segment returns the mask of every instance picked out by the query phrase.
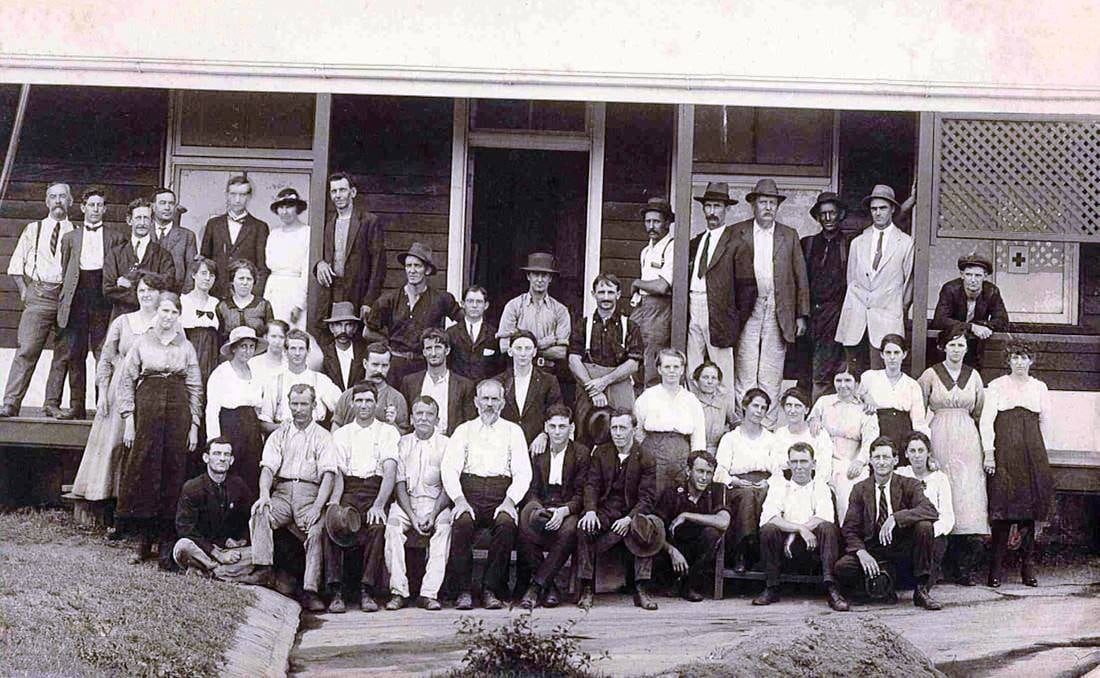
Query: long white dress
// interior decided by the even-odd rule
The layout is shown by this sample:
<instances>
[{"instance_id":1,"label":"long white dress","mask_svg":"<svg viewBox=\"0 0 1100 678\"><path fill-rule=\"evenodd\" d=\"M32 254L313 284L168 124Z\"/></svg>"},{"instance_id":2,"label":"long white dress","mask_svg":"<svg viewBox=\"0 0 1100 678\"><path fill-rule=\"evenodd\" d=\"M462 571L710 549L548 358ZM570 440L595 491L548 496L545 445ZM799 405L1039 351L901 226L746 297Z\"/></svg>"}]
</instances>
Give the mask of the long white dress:
<instances>
[{"instance_id":1,"label":"long white dress","mask_svg":"<svg viewBox=\"0 0 1100 678\"><path fill-rule=\"evenodd\" d=\"M305 225L288 228L281 225L272 228L268 237L266 247L266 262L270 272L264 291L264 297L271 304L275 318L282 320L299 329L304 328L309 272L310 227ZM296 308L301 310L297 322L291 322L291 312Z\"/></svg>"},{"instance_id":2,"label":"long white dress","mask_svg":"<svg viewBox=\"0 0 1100 678\"><path fill-rule=\"evenodd\" d=\"M847 510L850 491L855 484L868 476L869 447L872 441L879 436L878 416L865 414L860 403L842 401L836 394L819 397L809 417L820 419L823 430L828 432L833 444L832 485L836 500L839 524L843 523ZM855 478L849 478L848 473L852 460L862 461L863 468Z\"/></svg>"}]
</instances>

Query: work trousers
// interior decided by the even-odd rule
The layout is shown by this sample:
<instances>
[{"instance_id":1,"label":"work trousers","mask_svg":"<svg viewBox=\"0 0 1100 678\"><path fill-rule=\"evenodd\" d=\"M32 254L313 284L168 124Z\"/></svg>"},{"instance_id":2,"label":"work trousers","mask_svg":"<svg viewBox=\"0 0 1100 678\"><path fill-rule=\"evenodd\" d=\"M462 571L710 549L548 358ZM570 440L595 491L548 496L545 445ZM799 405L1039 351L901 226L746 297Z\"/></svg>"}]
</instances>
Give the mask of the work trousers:
<instances>
[{"instance_id":1,"label":"work trousers","mask_svg":"<svg viewBox=\"0 0 1100 678\"><path fill-rule=\"evenodd\" d=\"M415 531L411 517L396 502L391 505L385 530L385 549L386 563L390 573L390 593L407 598L410 594L407 572L405 547L408 534ZM427 549L425 573L420 588L420 596L437 599L445 574L452 533L452 511L448 508L440 512L436 519ZM412 506L417 517L429 515L434 508L435 500L428 497L411 497Z\"/></svg>"},{"instance_id":2,"label":"work trousers","mask_svg":"<svg viewBox=\"0 0 1100 678\"><path fill-rule=\"evenodd\" d=\"M659 379L656 364L656 354L662 349L671 346L671 296L643 295L638 306L633 309L630 318L639 328L643 342L644 387L651 385Z\"/></svg>"},{"instance_id":3,"label":"work trousers","mask_svg":"<svg viewBox=\"0 0 1100 678\"><path fill-rule=\"evenodd\" d=\"M362 525L356 536L355 544L347 547L337 544L326 531L323 550L324 562L325 582L330 591L339 591L344 579L344 560L348 553L361 552L362 566L361 586L372 591L379 578L384 559L385 524L368 525L366 521L368 511L376 500L382 479L378 476L364 478L344 476L344 491L340 500L340 505L354 507L360 514Z\"/></svg>"},{"instance_id":4,"label":"work trousers","mask_svg":"<svg viewBox=\"0 0 1100 678\"><path fill-rule=\"evenodd\" d=\"M816 550L810 550L801 536L796 533L791 544L791 557L787 558L784 547L789 534L772 524L767 524L760 528L761 554L768 587L778 586L782 569L787 562L797 566L806 566L816 562L821 562L823 578L827 584L835 581L834 568L839 556L840 532L834 524L829 522L821 522L812 531L817 540Z\"/></svg>"},{"instance_id":5,"label":"work trousers","mask_svg":"<svg viewBox=\"0 0 1100 678\"><path fill-rule=\"evenodd\" d=\"M254 512L250 518L250 536L253 564L259 566L269 566L273 564L274 548L274 531L287 526L293 535L305 544L306 563L302 589L307 591L318 592L321 575L324 536L323 521L319 520L311 526L304 524L304 516L307 510L315 501L319 488L318 484L303 481L285 480L277 483L271 495L269 509L262 514Z\"/></svg>"},{"instance_id":6,"label":"work trousers","mask_svg":"<svg viewBox=\"0 0 1100 678\"><path fill-rule=\"evenodd\" d=\"M780 390L782 386L786 347L777 319L774 295L757 296L751 315L742 326L738 344L736 359L738 369L736 383L735 401L739 404L748 390L757 387L765 391L771 399L771 407L764 421L765 428L773 429L778 417Z\"/></svg>"},{"instance_id":7,"label":"work trousers","mask_svg":"<svg viewBox=\"0 0 1100 678\"><path fill-rule=\"evenodd\" d=\"M707 293L691 292L689 302L689 317L687 337L687 375L693 374L696 367L708 359L719 367L722 373L722 384L726 386L727 393L733 393L736 385L734 347L722 348L715 347L711 341Z\"/></svg>"},{"instance_id":8,"label":"work trousers","mask_svg":"<svg viewBox=\"0 0 1100 678\"><path fill-rule=\"evenodd\" d=\"M591 582L595 577L595 561L597 554L609 552L617 547L621 558L633 560L632 569L627 563L627 577L629 582L632 571L634 582L648 581L651 577L654 556L639 556L631 552L621 536L610 529L613 522L622 516L606 519L601 515L599 529L593 532L579 530L576 549L577 565L580 580Z\"/></svg>"},{"instance_id":9,"label":"work trousers","mask_svg":"<svg viewBox=\"0 0 1100 678\"><path fill-rule=\"evenodd\" d=\"M491 533L483 586L499 597L507 597L508 569L518 526L511 516L502 511L494 517L494 511L504 501L511 477L483 477L463 473L460 480L464 497L476 514L472 518L468 512L452 519L452 529L448 563L448 568L454 584L460 593L472 592L473 548L477 529L489 529Z\"/></svg>"},{"instance_id":10,"label":"work trousers","mask_svg":"<svg viewBox=\"0 0 1100 678\"><path fill-rule=\"evenodd\" d=\"M896 583L898 564L910 564L913 576L919 581L931 574L934 546L934 530L932 521L920 521L907 528L894 528L892 544L886 546L879 544L876 535L875 543L866 543L866 549L878 562L880 568L889 572ZM835 578L838 584L850 591L864 591L864 571L855 552L850 552L837 560L834 569Z\"/></svg>"},{"instance_id":11,"label":"work trousers","mask_svg":"<svg viewBox=\"0 0 1100 678\"><path fill-rule=\"evenodd\" d=\"M681 524L668 540L676 547L688 562L689 568L685 580L691 589L698 592L706 590L708 578L713 575L717 551L723 535L722 531L712 527L685 522Z\"/></svg>"},{"instance_id":12,"label":"work trousers","mask_svg":"<svg viewBox=\"0 0 1100 678\"><path fill-rule=\"evenodd\" d=\"M11 364L4 393L4 404L18 409L28 389L40 355L51 333L55 330L59 297L61 286L26 279L26 295L17 331L17 343L16 352ZM45 405L59 406L65 379L65 369L64 350L54 350L47 382L44 401Z\"/></svg>"}]
</instances>

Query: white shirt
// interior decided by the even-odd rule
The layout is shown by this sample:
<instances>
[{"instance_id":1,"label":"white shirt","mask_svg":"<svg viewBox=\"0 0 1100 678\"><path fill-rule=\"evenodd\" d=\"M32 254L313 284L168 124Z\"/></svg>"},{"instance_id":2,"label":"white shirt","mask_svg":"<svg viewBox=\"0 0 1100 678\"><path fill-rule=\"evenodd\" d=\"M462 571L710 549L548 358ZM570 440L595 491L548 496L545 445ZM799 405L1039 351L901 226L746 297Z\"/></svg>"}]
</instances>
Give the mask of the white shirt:
<instances>
[{"instance_id":1,"label":"white shirt","mask_svg":"<svg viewBox=\"0 0 1100 678\"><path fill-rule=\"evenodd\" d=\"M555 452L552 450L547 450L550 455L550 464L549 469L548 484L553 485L561 485L563 482L563 473L565 454L568 447L568 441L560 451Z\"/></svg>"},{"instance_id":2,"label":"white shirt","mask_svg":"<svg viewBox=\"0 0 1100 678\"><path fill-rule=\"evenodd\" d=\"M640 256L641 271L640 280L645 281L663 279L671 286L673 279L673 268L674 260L672 244L674 240L673 230L671 228L669 233L658 241L648 244L642 249ZM647 292L639 290L639 294L646 296Z\"/></svg>"},{"instance_id":3,"label":"white shirt","mask_svg":"<svg viewBox=\"0 0 1100 678\"><path fill-rule=\"evenodd\" d=\"M349 381L352 364L354 357L354 346L350 343L346 349L339 348L339 345L334 343L335 353L339 363L343 383L350 388L352 385Z\"/></svg>"},{"instance_id":4,"label":"white shirt","mask_svg":"<svg viewBox=\"0 0 1100 678\"><path fill-rule=\"evenodd\" d=\"M923 393L917 381L902 372L896 383L891 383L884 368L880 370L868 370L862 374L860 382L861 388L873 401L877 409L894 409L909 413L913 430L930 433L927 423L927 414L924 403Z\"/></svg>"},{"instance_id":5,"label":"white shirt","mask_svg":"<svg viewBox=\"0 0 1100 678\"><path fill-rule=\"evenodd\" d=\"M885 490L885 496L887 508L887 517L893 515L894 511L892 504L892 493L891 495L893 474L892 474L884 486ZM880 486L872 474L871 478L873 485L873 500L875 504L875 511L876 521L879 517L878 514L880 490Z\"/></svg>"},{"instance_id":6,"label":"white shirt","mask_svg":"<svg viewBox=\"0 0 1100 678\"><path fill-rule=\"evenodd\" d=\"M831 494L827 485L816 477L805 485L801 485L780 475L773 475L769 480L769 488L761 511L760 526L765 525L776 516L793 523L804 525L814 517L833 524L833 506Z\"/></svg>"},{"instance_id":7,"label":"white shirt","mask_svg":"<svg viewBox=\"0 0 1100 678\"><path fill-rule=\"evenodd\" d=\"M150 237L148 235L141 238L132 236L131 241L132 247L138 261L143 260L147 246L150 241Z\"/></svg>"},{"instance_id":8,"label":"white shirt","mask_svg":"<svg viewBox=\"0 0 1100 678\"><path fill-rule=\"evenodd\" d=\"M1020 386L1010 374L993 379L986 388L980 421L980 438L987 456L991 455L996 446L995 422L999 412L1020 407L1039 414L1040 431L1046 441L1051 439L1052 408L1047 384L1030 376L1026 383Z\"/></svg>"},{"instance_id":9,"label":"white shirt","mask_svg":"<svg viewBox=\"0 0 1100 678\"><path fill-rule=\"evenodd\" d=\"M709 266L718 242L726 229L726 224L702 234L702 238L708 245L706 252L703 251L703 242L701 241L692 266L689 273L690 277L690 292L707 292L705 275L700 278L697 273L701 268L705 271ZM709 241L706 240L709 232ZM703 257L705 256L705 264Z\"/></svg>"},{"instance_id":10,"label":"white shirt","mask_svg":"<svg viewBox=\"0 0 1100 678\"><path fill-rule=\"evenodd\" d=\"M816 436L812 436L808 429L799 434L792 433L787 425L775 430L772 446L772 454L773 472L779 473L788 468L789 449L796 442L808 443L812 447L814 452L813 456L815 464L815 478L819 478L824 482L829 482L832 477L833 467L834 446L828 431L823 426Z\"/></svg>"},{"instance_id":11,"label":"white shirt","mask_svg":"<svg viewBox=\"0 0 1100 678\"><path fill-rule=\"evenodd\" d=\"M60 240L65 234L74 228L68 220L59 222L47 216L39 222L30 222L24 229L10 258L7 273L13 276L24 276L41 282L57 284L62 283L61 254ZM53 229L60 222L56 254L50 247Z\"/></svg>"},{"instance_id":12,"label":"white shirt","mask_svg":"<svg viewBox=\"0 0 1100 678\"><path fill-rule=\"evenodd\" d=\"M429 396L436 401L439 413L437 427L437 431L446 434L449 425L448 414L448 396L451 370L447 369L442 377L438 382L433 379L430 372L426 370L421 389L421 396Z\"/></svg>"},{"instance_id":13,"label":"white shirt","mask_svg":"<svg viewBox=\"0 0 1100 678\"><path fill-rule=\"evenodd\" d=\"M953 501L949 478L941 471L937 470L920 480L924 487L924 494L938 511L939 516L934 523L934 536L937 537L949 534L955 526L955 517L953 509ZM905 466L895 470L898 475L916 479L911 467Z\"/></svg>"},{"instance_id":14,"label":"white shirt","mask_svg":"<svg viewBox=\"0 0 1100 678\"><path fill-rule=\"evenodd\" d=\"M520 413L523 412L527 397L531 379L533 372L533 367L524 375L519 374L518 371L513 370L514 382L516 397L517 408Z\"/></svg>"},{"instance_id":15,"label":"white shirt","mask_svg":"<svg viewBox=\"0 0 1100 678\"><path fill-rule=\"evenodd\" d=\"M162 225L160 224L154 224L153 229L153 233L155 233L158 241L162 239L168 235L172 230L172 223Z\"/></svg>"},{"instance_id":16,"label":"white shirt","mask_svg":"<svg viewBox=\"0 0 1100 678\"><path fill-rule=\"evenodd\" d=\"M645 390L635 403L634 410L640 428L646 432L677 432L690 437L691 450L706 450L706 422L703 407L696 397L685 388L681 387L672 396L663 385L659 384Z\"/></svg>"},{"instance_id":17,"label":"white shirt","mask_svg":"<svg viewBox=\"0 0 1100 678\"><path fill-rule=\"evenodd\" d=\"M264 421L278 423L290 420L289 398L290 388L296 384L307 384L313 387L317 396L314 408L314 419L321 422L329 412L335 411L336 405L341 396L341 392L327 375L308 369L296 374L288 367L274 373L263 386L263 398L259 418Z\"/></svg>"},{"instance_id":18,"label":"white shirt","mask_svg":"<svg viewBox=\"0 0 1100 678\"><path fill-rule=\"evenodd\" d=\"M344 270L348 236L350 229L350 225L351 213L346 217L337 216L335 221L334 236L334 258L333 267L335 274L342 277Z\"/></svg>"},{"instance_id":19,"label":"white shirt","mask_svg":"<svg viewBox=\"0 0 1100 678\"><path fill-rule=\"evenodd\" d=\"M245 406L251 406L258 411L262 401L262 383L254 372L249 379L242 379L228 361L220 364L212 371L207 383L206 424L206 434L208 440L218 437L222 434L220 427L220 410L225 409L234 409Z\"/></svg>"},{"instance_id":20,"label":"white shirt","mask_svg":"<svg viewBox=\"0 0 1100 678\"><path fill-rule=\"evenodd\" d=\"M441 467L443 484L448 496L454 501L464 496L460 479L463 473L483 477L510 477L512 481L505 495L518 506L529 488L532 473L526 440L519 425L500 418L488 426L480 417L459 425L449 440Z\"/></svg>"},{"instance_id":21,"label":"white shirt","mask_svg":"<svg viewBox=\"0 0 1100 678\"><path fill-rule=\"evenodd\" d=\"M774 265L773 261L774 251L774 238L775 226L766 229L754 220L753 227L754 259L754 274L757 285L759 296L770 296L774 291Z\"/></svg>"},{"instance_id":22,"label":"white shirt","mask_svg":"<svg viewBox=\"0 0 1100 678\"><path fill-rule=\"evenodd\" d=\"M883 260L888 250L891 239L896 236L897 228L892 222L882 229L879 229L873 226L871 228L873 237L869 240L869 248L866 261L873 265L867 273L869 278L876 271L873 267L875 253L880 248L879 241L881 237L881 249Z\"/></svg>"},{"instance_id":23,"label":"white shirt","mask_svg":"<svg viewBox=\"0 0 1100 678\"><path fill-rule=\"evenodd\" d=\"M363 427L357 421L353 421L336 430L333 435L338 457L337 466L339 470L345 477L367 478L383 475L383 461L389 460L397 462L398 448L400 433L396 427L372 418L370 425Z\"/></svg>"},{"instance_id":24,"label":"white shirt","mask_svg":"<svg viewBox=\"0 0 1100 678\"><path fill-rule=\"evenodd\" d=\"M396 482L406 482L406 489L411 499L427 498L435 501L443 491L441 466L449 440L447 436L436 433L428 440L421 440L414 432L401 437L398 445Z\"/></svg>"},{"instance_id":25,"label":"white shirt","mask_svg":"<svg viewBox=\"0 0 1100 678\"><path fill-rule=\"evenodd\" d=\"M479 319L475 321L466 320L466 327L472 343L476 342L477 337L480 332L483 320Z\"/></svg>"},{"instance_id":26,"label":"white shirt","mask_svg":"<svg viewBox=\"0 0 1100 678\"><path fill-rule=\"evenodd\" d=\"M103 223L99 222L94 231L88 229L88 223L82 230L81 236L82 240L79 266L80 270L101 270L103 266L104 255L103 236Z\"/></svg>"},{"instance_id":27,"label":"white shirt","mask_svg":"<svg viewBox=\"0 0 1100 678\"><path fill-rule=\"evenodd\" d=\"M751 439L743 434L743 428L740 427L723 435L720 441L716 454L716 463L715 482L728 484L734 476L746 473L759 471L771 473L774 469L772 462L771 449L775 434L763 428L759 437Z\"/></svg>"},{"instance_id":28,"label":"white shirt","mask_svg":"<svg viewBox=\"0 0 1100 678\"><path fill-rule=\"evenodd\" d=\"M243 224L243 222L247 215L247 212L236 217L227 213L227 226L231 243L235 245Z\"/></svg>"}]
</instances>

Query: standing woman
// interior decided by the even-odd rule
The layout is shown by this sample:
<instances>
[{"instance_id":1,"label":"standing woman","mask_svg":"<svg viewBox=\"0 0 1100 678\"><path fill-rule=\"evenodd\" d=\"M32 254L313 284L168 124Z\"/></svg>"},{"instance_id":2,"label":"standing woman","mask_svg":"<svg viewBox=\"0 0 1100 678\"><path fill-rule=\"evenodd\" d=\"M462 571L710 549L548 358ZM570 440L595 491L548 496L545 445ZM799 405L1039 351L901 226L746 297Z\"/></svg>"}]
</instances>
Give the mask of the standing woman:
<instances>
[{"instance_id":1,"label":"standing woman","mask_svg":"<svg viewBox=\"0 0 1100 678\"><path fill-rule=\"evenodd\" d=\"M980 535L990 534L982 442L978 427L985 397L983 382L979 373L963 362L968 346L965 325L960 323L941 333L938 343L946 356L945 361L926 369L918 380L928 408L932 413L930 439L936 465L943 471L950 482L955 522L952 538L958 562L958 584L974 586L973 567L981 548Z\"/></svg>"},{"instance_id":2,"label":"standing woman","mask_svg":"<svg viewBox=\"0 0 1100 678\"><path fill-rule=\"evenodd\" d=\"M837 510L837 525L841 526L847 513L848 501L851 490L855 484L869 475L868 467L870 443L880 436L877 415L866 413L856 394L857 381L848 364L832 378L836 393L823 396L816 402L811 413L811 420L816 420L829 435L833 444L832 478L830 484L833 488Z\"/></svg>"},{"instance_id":3,"label":"standing woman","mask_svg":"<svg viewBox=\"0 0 1100 678\"><path fill-rule=\"evenodd\" d=\"M718 445L723 435L734 428L740 420L736 412L733 394L729 393L722 383L723 373L715 363L708 360L700 364L694 371L690 389L703 407L706 424L706 449L712 456L716 454Z\"/></svg>"},{"instance_id":4,"label":"standing woman","mask_svg":"<svg viewBox=\"0 0 1100 678\"><path fill-rule=\"evenodd\" d=\"M648 449L656 459L657 490L658 496L666 487L673 486L684 478L687 458L693 450L706 450L706 421L702 405L690 391L683 386L686 358L678 349L666 348L659 351L656 360L661 382L643 391L635 403L635 413L638 423L638 439L643 449Z\"/></svg>"},{"instance_id":5,"label":"standing woman","mask_svg":"<svg viewBox=\"0 0 1100 678\"><path fill-rule=\"evenodd\" d=\"M947 546L948 535L956 525L956 517L953 510L953 502L952 487L947 475L940 470L933 470L932 464L933 446L928 436L921 432L915 431L908 435L904 444L909 465L897 469L897 474L917 479L922 483L925 495L936 509L939 515L933 526L934 532L933 550L929 585L933 585L938 582L942 573L942 562Z\"/></svg>"},{"instance_id":6,"label":"standing woman","mask_svg":"<svg viewBox=\"0 0 1100 678\"><path fill-rule=\"evenodd\" d=\"M309 269L310 228L300 220L300 214L306 210L307 204L294 188L284 188L278 192L276 199L271 205L271 210L277 214L280 223L271 229L266 244L266 262L270 270L263 295L270 303L275 317L298 329L304 329Z\"/></svg>"},{"instance_id":7,"label":"standing woman","mask_svg":"<svg viewBox=\"0 0 1100 678\"><path fill-rule=\"evenodd\" d=\"M985 449L984 468L989 473L988 498L993 545L988 584L992 587L1000 587L1003 561L1011 527L1015 523L1020 533L1021 579L1026 586L1038 586L1034 572L1035 522L1046 520L1053 497L1053 482L1042 428L1049 426L1050 407L1047 385L1028 374L1035 356L1030 346L1017 341L1006 345L1010 374L994 379L987 388L981 418L981 437Z\"/></svg>"},{"instance_id":8,"label":"standing woman","mask_svg":"<svg viewBox=\"0 0 1100 678\"><path fill-rule=\"evenodd\" d=\"M729 488L727 494L732 520L726 534L726 556L735 571L742 572L746 569L746 555L750 548L750 544L758 534L761 509L768 490L768 480L774 470L771 454L774 435L763 426L763 421L771 407L771 398L760 388L749 388L742 400L744 419L738 427L723 436L718 449L714 482L723 483Z\"/></svg>"},{"instance_id":9,"label":"standing woman","mask_svg":"<svg viewBox=\"0 0 1100 678\"><path fill-rule=\"evenodd\" d=\"M917 381L902 372L902 365L908 351L908 344L904 338L896 334L887 334L882 338L881 355L885 367L881 370L869 370L863 373L861 381L861 394L868 409L873 408L877 415L881 435L888 437L895 442L900 455L899 466L906 464L904 442L909 433L916 429L926 433L926 414L923 394Z\"/></svg>"},{"instance_id":10,"label":"standing woman","mask_svg":"<svg viewBox=\"0 0 1100 678\"><path fill-rule=\"evenodd\" d=\"M122 366L118 395L119 409L124 421L123 442L129 449L123 460L116 517L140 535L139 547L130 562L138 563L149 556L153 539L159 540L159 565L162 570L172 570L172 550L175 539L174 521L179 493L185 480L188 453L196 449L202 411L202 387L195 350L179 330L180 300L174 292L160 292L154 326L136 341Z\"/></svg>"},{"instance_id":11,"label":"standing woman","mask_svg":"<svg viewBox=\"0 0 1100 678\"><path fill-rule=\"evenodd\" d=\"M207 386L206 421L206 434L208 441L223 436L229 439L233 450L235 472L245 483L254 500L258 495L260 467L263 440L258 414L262 401L262 384L248 364L256 352L266 347L266 340L258 339L251 327L243 326L234 328L229 339L220 349L221 356L229 359L217 367L211 375Z\"/></svg>"},{"instance_id":12,"label":"standing woman","mask_svg":"<svg viewBox=\"0 0 1100 678\"><path fill-rule=\"evenodd\" d=\"M100 501L117 497L119 469L124 455L122 446L123 422L118 405L119 384L123 376L121 366L136 339L152 327L156 317L159 293L167 287L168 279L156 273L144 272L138 277L136 292L139 310L119 316L111 323L97 364L96 379L98 398L96 412L72 490L73 494L89 501Z\"/></svg>"},{"instance_id":13,"label":"standing woman","mask_svg":"<svg viewBox=\"0 0 1100 678\"><path fill-rule=\"evenodd\" d=\"M218 299L210 294L217 275L217 266L213 259L198 256L193 263L192 276L195 285L188 293L181 296L181 312L180 321L188 340L195 349L202 379L202 383L206 383L210 375L218 363L218 349L220 344L219 325L217 314Z\"/></svg>"},{"instance_id":14,"label":"standing woman","mask_svg":"<svg viewBox=\"0 0 1100 678\"><path fill-rule=\"evenodd\" d=\"M244 259L236 259L229 264L227 274L230 285L230 296L217 304L217 311L222 342L227 340L232 330L240 326L249 326L258 335L262 333L267 325L274 317L271 305L267 300L254 295L253 291L257 269L251 261Z\"/></svg>"},{"instance_id":15,"label":"standing woman","mask_svg":"<svg viewBox=\"0 0 1100 678\"><path fill-rule=\"evenodd\" d=\"M834 448L831 437L827 431L820 427L810 428L807 419L810 409L810 395L798 388L790 388L781 395L780 406L784 412L787 423L774 431L772 450L773 467L780 471L787 470L788 449L796 442L803 442L812 446L815 465L815 477L820 477L831 487L832 483Z\"/></svg>"}]
</instances>

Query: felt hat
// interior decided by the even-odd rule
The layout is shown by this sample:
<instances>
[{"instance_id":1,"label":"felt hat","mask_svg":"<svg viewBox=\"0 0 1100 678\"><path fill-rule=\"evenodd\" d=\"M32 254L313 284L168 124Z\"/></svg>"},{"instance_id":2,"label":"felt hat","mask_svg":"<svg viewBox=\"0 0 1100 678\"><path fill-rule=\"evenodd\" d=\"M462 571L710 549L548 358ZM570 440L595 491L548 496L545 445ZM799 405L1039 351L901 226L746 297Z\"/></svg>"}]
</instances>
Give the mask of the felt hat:
<instances>
[{"instance_id":1,"label":"felt hat","mask_svg":"<svg viewBox=\"0 0 1100 678\"><path fill-rule=\"evenodd\" d=\"M957 267L960 272L969 267L975 266L983 268L989 276L993 273L993 263L986 257L976 252L972 252L960 257L957 261Z\"/></svg>"},{"instance_id":2,"label":"felt hat","mask_svg":"<svg viewBox=\"0 0 1100 678\"><path fill-rule=\"evenodd\" d=\"M528 255L527 264L520 269L526 272L542 272L555 274L560 273L555 266L555 260L552 254L545 252L535 252Z\"/></svg>"},{"instance_id":3,"label":"felt hat","mask_svg":"<svg viewBox=\"0 0 1100 678\"><path fill-rule=\"evenodd\" d=\"M760 197L772 197L777 199L780 205L787 197L779 193L777 185L773 179L760 179L756 184L751 192L746 195L746 201L751 203Z\"/></svg>"},{"instance_id":4,"label":"felt hat","mask_svg":"<svg viewBox=\"0 0 1100 678\"><path fill-rule=\"evenodd\" d=\"M880 600L888 598L895 589L895 583L893 578L887 570L883 569L876 576L864 576L865 592L867 596L872 600Z\"/></svg>"},{"instance_id":5,"label":"felt hat","mask_svg":"<svg viewBox=\"0 0 1100 678\"><path fill-rule=\"evenodd\" d=\"M669 222L675 222L675 216L671 206L668 200L662 197L652 197L647 200L646 206L639 210L639 216L644 218L646 213L655 211L664 215Z\"/></svg>"},{"instance_id":6,"label":"felt hat","mask_svg":"<svg viewBox=\"0 0 1100 678\"><path fill-rule=\"evenodd\" d=\"M651 557L660 552L665 545L665 527L660 518L649 514L637 514L632 518L631 525L624 539L625 544L630 552L637 557Z\"/></svg>"},{"instance_id":7,"label":"felt hat","mask_svg":"<svg viewBox=\"0 0 1100 678\"><path fill-rule=\"evenodd\" d=\"M361 526L361 517L355 506L333 505L327 508L325 518L325 530L330 538L338 545L345 548L355 545L357 536Z\"/></svg>"},{"instance_id":8,"label":"felt hat","mask_svg":"<svg viewBox=\"0 0 1100 678\"><path fill-rule=\"evenodd\" d=\"M219 352L222 357L231 357L233 346L237 343L243 340L250 339L256 342L256 352L258 353L267 349L267 340L257 336L253 328L246 326L240 326L235 328L231 331L227 341L221 347Z\"/></svg>"},{"instance_id":9,"label":"felt hat","mask_svg":"<svg viewBox=\"0 0 1100 678\"><path fill-rule=\"evenodd\" d=\"M588 435L593 446L611 442L610 433L611 407L598 407L590 410L585 417L584 428Z\"/></svg>"},{"instance_id":10,"label":"felt hat","mask_svg":"<svg viewBox=\"0 0 1100 678\"><path fill-rule=\"evenodd\" d=\"M702 203L709 201L720 201L725 202L727 206L737 204L738 201L730 197L730 192L729 185L725 182L709 182L702 196L693 196L693 200Z\"/></svg>"},{"instance_id":11,"label":"felt hat","mask_svg":"<svg viewBox=\"0 0 1100 678\"><path fill-rule=\"evenodd\" d=\"M397 255L398 262L403 266L407 257L412 256L423 262L427 270L427 275L433 275L438 269L434 261L432 249L425 244L418 242L413 242L407 250Z\"/></svg>"},{"instance_id":12,"label":"felt hat","mask_svg":"<svg viewBox=\"0 0 1100 678\"><path fill-rule=\"evenodd\" d=\"M288 204L293 205L297 208L298 213L304 212L307 208L307 202L300 197L296 189L292 188L284 188L277 193L275 201L271 203L270 210L276 214L279 206Z\"/></svg>"},{"instance_id":13,"label":"felt hat","mask_svg":"<svg viewBox=\"0 0 1100 678\"><path fill-rule=\"evenodd\" d=\"M870 194L864 198L861 202L863 208L867 210L872 199L883 199L893 204L895 208L901 207L896 199L894 189L888 185L875 185Z\"/></svg>"},{"instance_id":14,"label":"felt hat","mask_svg":"<svg viewBox=\"0 0 1100 678\"><path fill-rule=\"evenodd\" d=\"M541 537L545 532L546 525L553 515L553 510L544 507L536 501L528 501L520 512L520 518L519 525L521 531L530 536L537 539Z\"/></svg>"},{"instance_id":15,"label":"felt hat","mask_svg":"<svg viewBox=\"0 0 1100 678\"><path fill-rule=\"evenodd\" d=\"M334 302L331 309L330 317L324 319L323 323L332 323L346 321L354 321L361 322L360 317L356 314L353 302L348 301Z\"/></svg>"},{"instance_id":16,"label":"felt hat","mask_svg":"<svg viewBox=\"0 0 1100 678\"><path fill-rule=\"evenodd\" d=\"M809 210L810 215L816 220L821 207L827 203L834 203L840 211L847 211L847 205L835 192L829 191L824 191L819 194L814 204Z\"/></svg>"}]
</instances>

